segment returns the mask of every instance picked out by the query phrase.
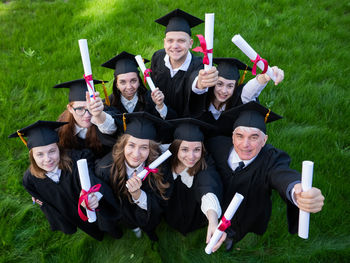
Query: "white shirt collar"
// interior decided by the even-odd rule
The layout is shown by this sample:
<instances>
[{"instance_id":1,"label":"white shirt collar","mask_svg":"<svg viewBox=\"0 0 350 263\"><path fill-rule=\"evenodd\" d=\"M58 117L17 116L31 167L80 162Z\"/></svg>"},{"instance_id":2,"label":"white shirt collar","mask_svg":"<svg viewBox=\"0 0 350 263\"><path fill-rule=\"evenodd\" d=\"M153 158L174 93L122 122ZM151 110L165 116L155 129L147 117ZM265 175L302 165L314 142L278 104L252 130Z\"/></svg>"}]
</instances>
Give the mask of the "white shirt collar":
<instances>
[{"instance_id":1,"label":"white shirt collar","mask_svg":"<svg viewBox=\"0 0 350 263\"><path fill-rule=\"evenodd\" d=\"M56 167L53 171L45 173L47 174L45 175L55 182L58 183L60 178L61 173L61 169L57 168L59 167L57 165Z\"/></svg>"},{"instance_id":2,"label":"white shirt collar","mask_svg":"<svg viewBox=\"0 0 350 263\"><path fill-rule=\"evenodd\" d=\"M185 71L187 71L190 65L192 57L191 53L188 51L186 58L186 59L182 65L179 68L173 69L171 65L169 56L167 53L164 58L165 64L166 67L169 68L170 72L171 78L180 70Z\"/></svg>"},{"instance_id":3,"label":"white shirt collar","mask_svg":"<svg viewBox=\"0 0 350 263\"><path fill-rule=\"evenodd\" d=\"M211 112L215 120L216 120L220 117L221 113L225 110L226 106L226 104L224 104L218 111L212 103L210 103L208 110Z\"/></svg>"},{"instance_id":4,"label":"white shirt collar","mask_svg":"<svg viewBox=\"0 0 350 263\"><path fill-rule=\"evenodd\" d=\"M233 171L239 166L239 162L243 161L245 165L243 169L249 165L256 157L256 156L249 160L241 160L238 155L234 148L233 146L228 159L228 164Z\"/></svg>"},{"instance_id":5,"label":"white shirt collar","mask_svg":"<svg viewBox=\"0 0 350 263\"><path fill-rule=\"evenodd\" d=\"M76 135L82 139L85 139L86 138L87 128L83 128L81 127L76 124L75 125L75 135Z\"/></svg>"},{"instance_id":6,"label":"white shirt collar","mask_svg":"<svg viewBox=\"0 0 350 263\"><path fill-rule=\"evenodd\" d=\"M121 102L125 108L128 112L129 113L133 112L135 108L138 101L138 96L136 92L134 96L131 100L126 99L122 94L121 97Z\"/></svg>"},{"instance_id":7,"label":"white shirt collar","mask_svg":"<svg viewBox=\"0 0 350 263\"><path fill-rule=\"evenodd\" d=\"M145 163L144 162L137 167L135 168L130 167L125 160L126 170L126 171L128 178L130 178L134 175L133 174L135 171L136 169L136 174L140 173L144 168Z\"/></svg>"},{"instance_id":8,"label":"white shirt collar","mask_svg":"<svg viewBox=\"0 0 350 263\"><path fill-rule=\"evenodd\" d=\"M184 170L179 174L178 174L173 171L173 177L175 181L177 177L180 176L181 178L182 183L186 185L188 188L192 188L191 187L193 183L194 176L190 176L187 171L188 171L188 168L187 168Z\"/></svg>"}]
</instances>

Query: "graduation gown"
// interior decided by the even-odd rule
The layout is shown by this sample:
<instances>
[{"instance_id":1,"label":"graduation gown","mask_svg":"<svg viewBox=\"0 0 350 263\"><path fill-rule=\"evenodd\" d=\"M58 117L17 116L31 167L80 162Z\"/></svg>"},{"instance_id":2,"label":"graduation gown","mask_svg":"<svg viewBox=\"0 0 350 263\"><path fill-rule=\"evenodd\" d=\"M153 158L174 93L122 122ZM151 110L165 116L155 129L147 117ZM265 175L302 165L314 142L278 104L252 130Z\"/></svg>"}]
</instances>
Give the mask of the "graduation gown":
<instances>
[{"instance_id":1,"label":"graduation gown","mask_svg":"<svg viewBox=\"0 0 350 263\"><path fill-rule=\"evenodd\" d=\"M224 195L222 205L223 212L225 211L236 192L242 194L244 198L234 217L231 222L231 226L228 232L229 237L233 238L235 242L240 241L248 232L252 232L261 235L266 231L271 214L272 207L271 196L272 189L277 190L287 205L287 215L289 230L290 233L296 233L297 231L299 210L292 202L287 199L287 191L288 187L291 183L300 181L300 174L289 167L290 161L290 157L286 153L267 144L263 147L253 162L239 172L234 172L229 166L227 161L232 147L232 138L220 136L210 139L207 146L212 153L224 186Z\"/></svg>"},{"instance_id":2,"label":"graduation gown","mask_svg":"<svg viewBox=\"0 0 350 263\"><path fill-rule=\"evenodd\" d=\"M197 76L200 69L204 69L201 57L196 57L191 54L192 58L189 68L185 71L180 70L171 78L169 69L165 65L164 58L166 54L165 50L163 49L154 53L151 60L151 76L154 83L165 95L165 104L173 109L177 113L177 117L182 118L180 117L194 116L199 114L197 113L203 111L205 100L205 95L198 95L192 92L192 83Z\"/></svg>"},{"instance_id":3,"label":"graduation gown","mask_svg":"<svg viewBox=\"0 0 350 263\"><path fill-rule=\"evenodd\" d=\"M222 192L222 184L219 175L216 170L215 165L212 159L208 157L206 159L207 165L207 169L201 171L194 175L193 184L189 189L185 184L182 183L180 174L174 181L171 169L171 161L167 161L165 164L165 172L168 174L167 177L172 179L171 188L171 195L168 201L168 205L165 211L165 220L169 225L184 235L208 224L208 220L201 210L201 200L202 196L208 193L212 193L216 195L219 201L221 200Z\"/></svg>"},{"instance_id":4,"label":"graduation gown","mask_svg":"<svg viewBox=\"0 0 350 263\"><path fill-rule=\"evenodd\" d=\"M130 228L134 228L139 227L148 235L151 240L157 241L158 239L155 233L156 226L160 223L161 218L161 214L166 206L167 201L162 198L157 190L155 183L152 178L152 174L147 175L150 179L149 181L148 177L142 184L141 189L146 193L147 197L147 210L142 209L136 203L132 203L128 200L127 196L122 196L120 199L116 197L116 200L121 209L122 219L123 223ZM112 153L110 153L103 158L97 162L95 171L97 176L98 176L107 183L111 185L111 172L110 172L113 161ZM168 179L164 177L164 182L168 181ZM167 197L170 194L166 194Z\"/></svg>"},{"instance_id":5,"label":"graduation gown","mask_svg":"<svg viewBox=\"0 0 350 263\"><path fill-rule=\"evenodd\" d=\"M52 231L58 230L68 234L72 234L76 232L78 227L92 237L100 241L103 239L103 231L108 231L114 237L119 238L122 234L118 227L114 224L120 217L120 211L114 200L111 189L103 182L94 176L92 164L92 154L87 150L82 151L73 151L69 153L72 160L72 172L62 170L58 184L47 177L43 179L37 178L30 173L29 168L24 174L23 181L23 185L30 195L43 202L41 209L45 215L50 225ZM87 159L89 168L89 173L92 186L101 182L102 185L99 192L104 196L100 199L97 213L97 222L90 223L81 219L78 214L78 202L81 190L78 168L76 162L80 159ZM85 208L81 207L81 210L85 213Z\"/></svg>"}]
</instances>

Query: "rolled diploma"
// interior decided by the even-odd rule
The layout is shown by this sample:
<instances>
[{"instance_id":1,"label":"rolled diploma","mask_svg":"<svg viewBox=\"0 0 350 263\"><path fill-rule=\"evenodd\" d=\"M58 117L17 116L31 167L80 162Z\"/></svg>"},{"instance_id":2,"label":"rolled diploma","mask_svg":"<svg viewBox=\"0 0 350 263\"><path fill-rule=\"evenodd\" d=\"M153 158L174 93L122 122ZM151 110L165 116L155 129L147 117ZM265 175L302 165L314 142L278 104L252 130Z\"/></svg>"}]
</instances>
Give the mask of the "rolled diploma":
<instances>
[{"instance_id":1,"label":"rolled diploma","mask_svg":"<svg viewBox=\"0 0 350 263\"><path fill-rule=\"evenodd\" d=\"M215 14L213 13L206 13L205 16L205 38L206 42L207 50L213 49L214 28L214 18ZM204 64L204 67L205 71L208 71L212 66L213 53L208 53L209 65Z\"/></svg>"},{"instance_id":2,"label":"rolled diploma","mask_svg":"<svg viewBox=\"0 0 350 263\"><path fill-rule=\"evenodd\" d=\"M149 165L150 170L151 169L155 169L156 168L172 155L172 153L168 150L167 150ZM138 177L142 180L145 176L147 174L147 170L145 169L138 174L137 173L137 177ZM128 186L126 183L126 187L128 188Z\"/></svg>"},{"instance_id":3,"label":"rolled diploma","mask_svg":"<svg viewBox=\"0 0 350 263\"><path fill-rule=\"evenodd\" d=\"M79 46L82 59L83 66L84 68L84 72L85 76L93 75L92 74L91 65L89 55L89 53L87 41L86 39L80 39L79 42ZM92 88L92 90L88 84L87 83L87 88L89 92L90 98L93 99L94 92L95 92L93 80L89 82Z\"/></svg>"},{"instance_id":4,"label":"rolled diploma","mask_svg":"<svg viewBox=\"0 0 350 263\"><path fill-rule=\"evenodd\" d=\"M83 190L88 191L91 187L87 163L86 159L81 159L77 161L78 170L79 172L79 176L81 184ZM96 215L95 211L91 211L87 209L86 209L88 220L91 223L96 221Z\"/></svg>"},{"instance_id":5,"label":"rolled diploma","mask_svg":"<svg viewBox=\"0 0 350 263\"><path fill-rule=\"evenodd\" d=\"M257 55L257 54L253 48L238 34L232 38L232 42L247 56L252 60L255 60ZM276 81L273 71L269 65L266 74L274 81ZM261 61L260 60L257 64L258 67L262 70L264 70L264 63Z\"/></svg>"},{"instance_id":6,"label":"rolled diploma","mask_svg":"<svg viewBox=\"0 0 350 263\"><path fill-rule=\"evenodd\" d=\"M135 58L142 72L143 75L146 69L145 65L141 56L140 55L136 55L138 56L135 56ZM146 77L146 80L152 92L153 91L154 91L156 87L155 86L151 78L152 77Z\"/></svg>"},{"instance_id":7,"label":"rolled diploma","mask_svg":"<svg viewBox=\"0 0 350 263\"><path fill-rule=\"evenodd\" d=\"M241 194L237 193L236 193L230 203L224 214L224 216L227 220L231 220L241 203L244 198ZM207 254L211 254L212 252L213 247L215 246L221 237L223 233L224 232L218 229L222 222L220 219L220 222L217 227L213 235L210 240L205 249L205 251Z\"/></svg>"},{"instance_id":8,"label":"rolled diploma","mask_svg":"<svg viewBox=\"0 0 350 263\"><path fill-rule=\"evenodd\" d=\"M302 180L301 182L303 191L307 191L311 189L312 185L313 169L314 163L311 161L303 161L302 166ZM298 236L304 239L308 239L309 227L310 213L305 211L299 210L299 219Z\"/></svg>"}]
</instances>

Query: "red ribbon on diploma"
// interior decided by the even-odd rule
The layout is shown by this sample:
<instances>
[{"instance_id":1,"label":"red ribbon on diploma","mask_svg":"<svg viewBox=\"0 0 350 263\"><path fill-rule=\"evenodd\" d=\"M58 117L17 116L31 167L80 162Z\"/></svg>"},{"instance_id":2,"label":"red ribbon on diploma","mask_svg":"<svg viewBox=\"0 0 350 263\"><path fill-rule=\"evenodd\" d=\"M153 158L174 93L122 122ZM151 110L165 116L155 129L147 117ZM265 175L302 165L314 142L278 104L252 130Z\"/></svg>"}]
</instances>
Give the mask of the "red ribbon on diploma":
<instances>
[{"instance_id":1,"label":"red ribbon on diploma","mask_svg":"<svg viewBox=\"0 0 350 263\"><path fill-rule=\"evenodd\" d=\"M95 101L95 95L93 87L91 86L90 81L93 81L92 75L88 75L86 76L85 74L83 75L86 82L92 91L93 93L93 98Z\"/></svg>"},{"instance_id":2,"label":"red ribbon on diploma","mask_svg":"<svg viewBox=\"0 0 350 263\"><path fill-rule=\"evenodd\" d=\"M217 228L221 231L225 231L231 224L231 221L226 219L224 215L221 220L222 221L219 227Z\"/></svg>"},{"instance_id":3,"label":"red ribbon on diploma","mask_svg":"<svg viewBox=\"0 0 350 263\"><path fill-rule=\"evenodd\" d=\"M156 173L160 170L156 169L158 168L152 169L148 167L144 167L145 170L146 168L147 172L143 179L141 180L144 181L145 180L148 175L148 174L152 173Z\"/></svg>"},{"instance_id":4,"label":"red ribbon on diploma","mask_svg":"<svg viewBox=\"0 0 350 263\"><path fill-rule=\"evenodd\" d=\"M144 74L144 77L143 81L144 79L144 84L146 84L146 78L151 76L150 75L149 73L153 71L151 69L147 69L145 70L143 76Z\"/></svg>"},{"instance_id":5,"label":"red ribbon on diploma","mask_svg":"<svg viewBox=\"0 0 350 263\"><path fill-rule=\"evenodd\" d=\"M83 193L80 197L78 203L78 213L80 217L83 221L87 221L88 220L87 216L85 216L83 212L82 212L80 207L83 201L85 201L86 209L91 210L89 211L94 211L88 205L88 195L91 193L98 192L101 186L101 184L97 184L93 186L87 191L86 191L82 189L82 193Z\"/></svg>"},{"instance_id":6,"label":"red ribbon on diploma","mask_svg":"<svg viewBox=\"0 0 350 263\"><path fill-rule=\"evenodd\" d=\"M268 64L267 60L266 60L262 58L261 58L259 54L258 53L255 60L251 60L254 64L252 70L252 75L256 75L257 64L260 60L261 61L264 63L264 71L263 69L262 74L266 73L266 72L268 68Z\"/></svg>"},{"instance_id":7,"label":"red ribbon on diploma","mask_svg":"<svg viewBox=\"0 0 350 263\"><path fill-rule=\"evenodd\" d=\"M203 64L209 65L209 62L208 53L213 53L213 49L207 50L207 47L205 38L201 35L200 34L195 36L199 37L198 38L200 42L200 46L193 49L192 50L196 52L199 52L204 54L203 60Z\"/></svg>"}]
</instances>

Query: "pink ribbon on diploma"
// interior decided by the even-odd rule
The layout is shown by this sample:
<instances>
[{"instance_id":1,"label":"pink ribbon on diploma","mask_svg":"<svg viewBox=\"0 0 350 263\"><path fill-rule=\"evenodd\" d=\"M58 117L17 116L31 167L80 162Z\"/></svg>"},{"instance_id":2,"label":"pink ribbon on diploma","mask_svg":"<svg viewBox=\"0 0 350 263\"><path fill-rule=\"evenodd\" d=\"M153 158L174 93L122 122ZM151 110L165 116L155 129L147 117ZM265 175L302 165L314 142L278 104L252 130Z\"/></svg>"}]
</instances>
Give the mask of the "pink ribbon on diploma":
<instances>
[{"instance_id":1,"label":"pink ribbon on diploma","mask_svg":"<svg viewBox=\"0 0 350 263\"><path fill-rule=\"evenodd\" d=\"M94 211L88 205L88 195L91 193L98 192L101 186L101 184L97 184L93 186L87 191L86 191L82 189L82 193L83 193L80 197L78 203L78 213L80 217L83 221L87 221L88 220L87 216L85 216L83 212L82 212L80 207L83 201L85 201L85 205L87 210Z\"/></svg>"},{"instance_id":2,"label":"pink ribbon on diploma","mask_svg":"<svg viewBox=\"0 0 350 263\"><path fill-rule=\"evenodd\" d=\"M221 220L222 221L219 227L217 228L221 231L225 231L231 224L231 221L226 219L224 215Z\"/></svg>"},{"instance_id":3,"label":"pink ribbon on diploma","mask_svg":"<svg viewBox=\"0 0 350 263\"><path fill-rule=\"evenodd\" d=\"M158 168L152 169L148 167L144 167L145 170L146 168L147 172L143 179L141 180L144 181L145 180L148 175L148 174L152 173L156 173L160 170L156 169Z\"/></svg>"},{"instance_id":4,"label":"pink ribbon on diploma","mask_svg":"<svg viewBox=\"0 0 350 263\"><path fill-rule=\"evenodd\" d=\"M266 73L266 72L268 68L268 64L267 60L266 60L262 58L261 58L259 54L258 53L255 60L251 60L254 64L252 70L252 75L256 75L257 64L260 60L261 61L264 63L264 71L263 69L262 74Z\"/></svg>"},{"instance_id":5,"label":"pink ribbon on diploma","mask_svg":"<svg viewBox=\"0 0 350 263\"><path fill-rule=\"evenodd\" d=\"M151 76L150 75L149 73L153 71L151 69L147 69L145 70L143 76L144 74L144 84L146 84L146 78Z\"/></svg>"},{"instance_id":6,"label":"pink ribbon on diploma","mask_svg":"<svg viewBox=\"0 0 350 263\"><path fill-rule=\"evenodd\" d=\"M201 35L200 34L195 36L199 37L198 38L200 42L200 46L193 49L192 50L196 52L199 52L204 54L203 60L203 64L209 65L209 62L208 53L213 53L213 49L207 50L207 47L205 38Z\"/></svg>"},{"instance_id":7,"label":"pink ribbon on diploma","mask_svg":"<svg viewBox=\"0 0 350 263\"><path fill-rule=\"evenodd\" d=\"M92 91L93 93L93 99L95 99L95 95L93 87L91 86L90 81L93 81L92 75L84 75L86 74L83 75L86 82Z\"/></svg>"}]
</instances>

